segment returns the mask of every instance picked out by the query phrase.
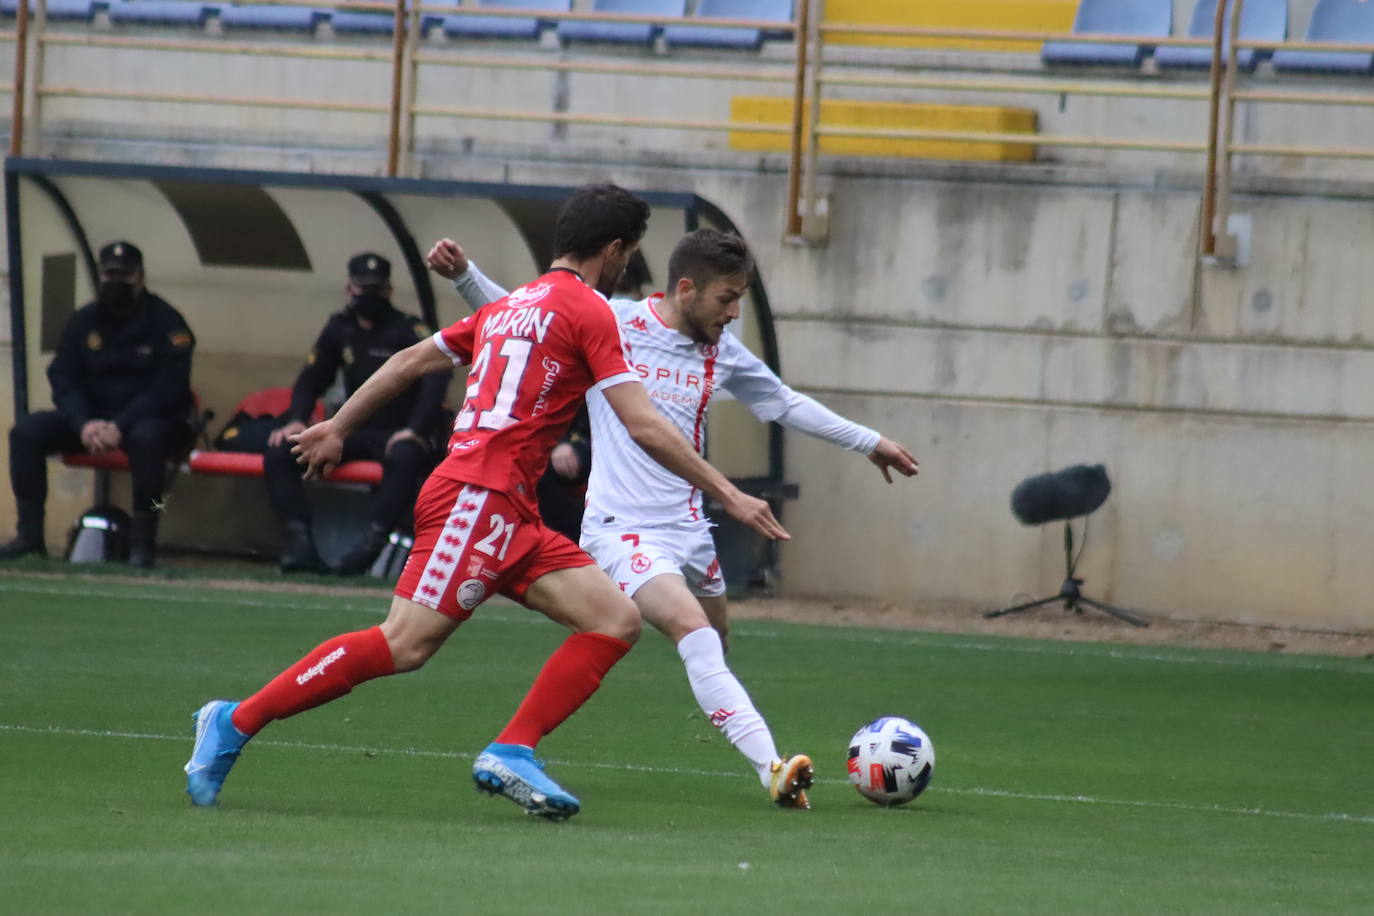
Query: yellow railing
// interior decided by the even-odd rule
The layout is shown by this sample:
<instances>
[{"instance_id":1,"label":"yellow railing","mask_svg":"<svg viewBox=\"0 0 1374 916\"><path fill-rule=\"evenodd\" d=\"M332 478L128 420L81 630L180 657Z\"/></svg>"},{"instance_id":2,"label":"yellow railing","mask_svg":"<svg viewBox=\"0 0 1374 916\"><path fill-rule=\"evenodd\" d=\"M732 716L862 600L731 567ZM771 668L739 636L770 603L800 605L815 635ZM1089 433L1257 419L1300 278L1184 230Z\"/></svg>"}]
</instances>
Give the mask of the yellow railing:
<instances>
[{"instance_id":1,"label":"yellow railing","mask_svg":"<svg viewBox=\"0 0 1374 916\"><path fill-rule=\"evenodd\" d=\"M1241 40L1224 49L1219 37L1228 13L1234 35L1244 0L1218 4L1213 39L1149 38L1127 35L1073 35L1058 32L906 27L824 21L824 0L798 0L796 20L788 23L478 8L385 2L347 2L338 8L393 16L391 47L276 41L226 40L217 36L158 37L47 30L45 0L38 0L31 22L25 0L19 0L15 31L1 34L16 41L14 81L1 89L12 94L11 155L24 151L25 113L38 123L44 99L100 99L358 113L385 117L387 142L386 175L405 174L415 147L417 117L765 135L786 135L789 170L784 232L801 237L814 231L808 220L817 213L816 179L823 138L949 142L1205 155L1201 255L1227 254L1231 239L1216 234L1228 215L1232 160L1235 155L1374 159L1374 149L1234 142L1236 103L1372 106L1374 95L1298 90L1240 89L1237 50L1282 48L1374 52L1374 47L1293 41L1280 44ZM1030 95L1198 102L1208 105L1207 131L1180 137L1083 136L1036 132L904 128L821 123L821 102L829 89ZM418 101L420 80L433 68L592 74L617 77L753 82L791 87L789 123L747 123L738 120L580 113ZM52 46L223 54L374 63L388 68L373 98L349 100L145 90L51 84L44 77L45 51ZM1011 73L974 77L862 72L867 61L829 61L824 52L836 37L869 36L937 42L963 40L1017 47L1044 41L1211 48L1213 63L1208 84L1185 85ZM569 58L458 46L421 46L421 17L428 14L653 25L691 24L791 34L794 58L730 63L713 58L694 62ZM275 0L274 5L316 7L318 0Z\"/></svg>"}]
</instances>

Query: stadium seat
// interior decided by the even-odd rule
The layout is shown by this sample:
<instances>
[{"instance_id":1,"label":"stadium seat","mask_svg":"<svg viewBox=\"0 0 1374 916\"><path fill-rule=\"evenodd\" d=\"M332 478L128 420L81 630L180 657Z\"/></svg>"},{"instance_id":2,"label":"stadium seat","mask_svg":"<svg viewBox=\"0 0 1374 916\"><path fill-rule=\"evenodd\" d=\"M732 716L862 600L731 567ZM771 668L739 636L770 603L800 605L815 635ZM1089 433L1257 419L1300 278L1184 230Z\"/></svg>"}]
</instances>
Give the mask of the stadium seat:
<instances>
[{"instance_id":1,"label":"stadium seat","mask_svg":"<svg viewBox=\"0 0 1374 916\"><path fill-rule=\"evenodd\" d=\"M623 23L563 21L557 26L557 34L560 40L566 42L584 41L589 42L635 44L648 46L652 45L661 27L651 25ZM598 13L684 17L686 12L686 0L594 0L592 11Z\"/></svg>"},{"instance_id":2,"label":"stadium seat","mask_svg":"<svg viewBox=\"0 0 1374 916\"><path fill-rule=\"evenodd\" d=\"M117 0L109 6L109 16L112 23L126 25L176 25L203 28L208 20L219 12L220 5L196 2L192 0Z\"/></svg>"},{"instance_id":3,"label":"stadium seat","mask_svg":"<svg viewBox=\"0 0 1374 916\"><path fill-rule=\"evenodd\" d=\"M466 16L446 16L443 20L443 31L446 36L458 38L493 38L537 41L545 21L537 18ZM572 0L479 0L479 7L494 9L512 9L557 12L571 12Z\"/></svg>"},{"instance_id":4,"label":"stadium seat","mask_svg":"<svg viewBox=\"0 0 1374 916\"><path fill-rule=\"evenodd\" d=\"M1246 0L1241 12L1240 33L1244 39L1282 41L1287 38L1288 26L1287 0ZM1196 47L1158 47L1153 56L1161 69L1210 69L1213 49ZM1198 0L1193 10L1187 33L1189 38L1211 38L1215 22L1216 0ZM1253 72L1259 62L1271 52L1245 48L1237 52L1238 65L1247 72ZM1223 53L1229 52L1230 3L1222 20L1225 37Z\"/></svg>"},{"instance_id":5,"label":"stadium seat","mask_svg":"<svg viewBox=\"0 0 1374 916\"><path fill-rule=\"evenodd\" d=\"M262 4L224 6L220 13L220 20L226 30L239 29L251 29L312 32L330 14L324 9L294 6L277 6Z\"/></svg>"},{"instance_id":6,"label":"stadium seat","mask_svg":"<svg viewBox=\"0 0 1374 916\"><path fill-rule=\"evenodd\" d=\"M766 35L761 29L687 25L675 25L664 28L665 43L670 47L702 47L759 50ZM793 7L792 0L700 0L695 13L697 18L738 19L786 23L792 21ZM781 31L780 35L791 35Z\"/></svg>"},{"instance_id":7,"label":"stadium seat","mask_svg":"<svg viewBox=\"0 0 1374 916\"><path fill-rule=\"evenodd\" d=\"M1304 40L1374 44L1374 3L1363 0L1317 0ZM1278 71L1365 75L1374 74L1374 54L1369 53L1280 49L1274 53L1273 66Z\"/></svg>"},{"instance_id":8,"label":"stadium seat","mask_svg":"<svg viewBox=\"0 0 1374 916\"><path fill-rule=\"evenodd\" d=\"M46 10L48 21L92 21L97 13L106 10L109 5L108 0L48 0ZM0 18L15 18L18 10L18 0L0 0ZM30 0L29 9L32 14L37 8L36 0Z\"/></svg>"},{"instance_id":9,"label":"stadium seat","mask_svg":"<svg viewBox=\"0 0 1374 916\"><path fill-rule=\"evenodd\" d=\"M1099 34L1140 36L1144 38L1167 37L1172 33L1172 0L1080 0L1072 31L1074 35ZM1154 46L1146 44L1125 45L1058 42L1045 42L1041 52L1042 62L1053 65L1119 66L1138 67Z\"/></svg>"},{"instance_id":10,"label":"stadium seat","mask_svg":"<svg viewBox=\"0 0 1374 916\"><path fill-rule=\"evenodd\" d=\"M371 35L392 35L394 30L395 14L382 12L341 10L336 8L330 15L328 20L335 34Z\"/></svg>"}]
</instances>

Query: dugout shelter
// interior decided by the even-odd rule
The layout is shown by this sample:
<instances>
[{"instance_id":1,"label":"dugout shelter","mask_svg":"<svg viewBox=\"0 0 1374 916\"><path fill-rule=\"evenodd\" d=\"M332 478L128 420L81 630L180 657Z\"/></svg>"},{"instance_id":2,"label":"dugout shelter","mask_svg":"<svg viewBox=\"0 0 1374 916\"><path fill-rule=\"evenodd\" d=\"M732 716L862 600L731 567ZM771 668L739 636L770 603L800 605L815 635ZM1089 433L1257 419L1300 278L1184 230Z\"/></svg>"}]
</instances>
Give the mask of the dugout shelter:
<instances>
[{"instance_id":1,"label":"dugout shelter","mask_svg":"<svg viewBox=\"0 0 1374 916\"><path fill-rule=\"evenodd\" d=\"M551 259L554 214L572 188L429 180L9 158L4 173L11 313L13 417L51 406L45 372L62 327L74 310L93 298L97 282L94 250L111 239L126 238L144 250L148 286L180 310L198 338L192 380L202 408L213 412L212 435L246 393L291 383L326 316L344 306L345 262L358 251L375 250L392 261L395 305L435 329L468 314L457 294L425 268L424 255L433 240L446 236L460 240L487 274L510 289L539 274ZM214 552L273 554L278 532L259 481L182 473L174 481L160 540L168 547ZM720 400L713 411L706 443L711 460L748 491L780 500L785 491L783 438L777 425L761 426L738 404ZM736 231L722 210L693 193L639 192L654 209L642 250L649 273L646 295L662 285L669 252L681 234L701 226ZM768 584L776 570L775 550L717 512L718 540L727 577L737 591ZM777 371L780 359L763 279L757 276L732 331ZM52 468L49 544L62 543L61 530L92 500L90 470ZM113 494L127 501L127 482L116 475ZM348 498L331 492L311 497L334 505ZM451 404L462 399L461 372L450 391Z\"/></svg>"}]
</instances>

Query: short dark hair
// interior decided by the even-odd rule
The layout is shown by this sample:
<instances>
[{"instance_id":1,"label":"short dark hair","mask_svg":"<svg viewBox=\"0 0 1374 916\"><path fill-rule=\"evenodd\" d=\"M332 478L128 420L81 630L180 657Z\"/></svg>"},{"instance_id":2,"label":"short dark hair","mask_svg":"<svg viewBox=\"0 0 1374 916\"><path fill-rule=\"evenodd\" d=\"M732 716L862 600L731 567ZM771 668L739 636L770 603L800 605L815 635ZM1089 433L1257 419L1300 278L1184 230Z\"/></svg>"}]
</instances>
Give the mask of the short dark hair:
<instances>
[{"instance_id":1,"label":"short dark hair","mask_svg":"<svg viewBox=\"0 0 1374 916\"><path fill-rule=\"evenodd\" d=\"M613 183L585 185L576 189L563 205L556 220L554 257L590 258L614 241L619 240L626 244L638 243L645 234L650 213L648 203Z\"/></svg>"},{"instance_id":2,"label":"short dark hair","mask_svg":"<svg viewBox=\"0 0 1374 916\"><path fill-rule=\"evenodd\" d=\"M737 235L706 228L702 228L689 233L678 242L670 256L668 266L667 289L670 293L675 290L680 279L687 277L698 285L705 285L715 278L742 274L751 279L755 268L754 259L743 239Z\"/></svg>"}]
</instances>

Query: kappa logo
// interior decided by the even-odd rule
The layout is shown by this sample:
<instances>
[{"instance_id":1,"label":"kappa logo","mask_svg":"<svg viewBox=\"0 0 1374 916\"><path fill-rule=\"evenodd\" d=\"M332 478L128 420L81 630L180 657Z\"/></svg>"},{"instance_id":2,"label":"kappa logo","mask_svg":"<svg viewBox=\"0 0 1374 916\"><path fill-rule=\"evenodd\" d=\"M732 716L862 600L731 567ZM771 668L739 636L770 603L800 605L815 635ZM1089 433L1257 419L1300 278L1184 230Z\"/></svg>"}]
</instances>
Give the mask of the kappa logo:
<instances>
[{"instance_id":1,"label":"kappa logo","mask_svg":"<svg viewBox=\"0 0 1374 916\"><path fill-rule=\"evenodd\" d=\"M634 573L641 574L648 572L652 565L651 559L646 555L642 553L634 553L631 558L631 568Z\"/></svg>"},{"instance_id":2,"label":"kappa logo","mask_svg":"<svg viewBox=\"0 0 1374 916\"><path fill-rule=\"evenodd\" d=\"M726 723L735 713L736 711L720 708L709 715L709 720L714 727L723 728Z\"/></svg>"},{"instance_id":3,"label":"kappa logo","mask_svg":"<svg viewBox=\"0 0 1374 916\"><path fill-rule=\"evenodd\" d=\"M547 297L552 290L552 285L549 281L525 286L513 291L507 296L506 305L511 308L522 308L530 306Z\"/></svg>"},{"instance_id":4,"label":"kappa logo","mask_svg":"<svg viewBox=\"0 0 1374 916\"><path fill-rule=\"evenodd\" d=\"M465 610L473 610L486 596L486 585L478 579L469 579L460 584L457 590L457 603Z\"/></svg>"},{"instance_id":5,"label":"kappa logo","mask_svg":"<svg viewBox=\"0 0 1374 916\"><path fill-rule=\"evenodd\" d=\"M629 326L638 331L643 332L647 332L649 326L643 317L636 316L628 322Z\"/></svg>"}]
</instances>

